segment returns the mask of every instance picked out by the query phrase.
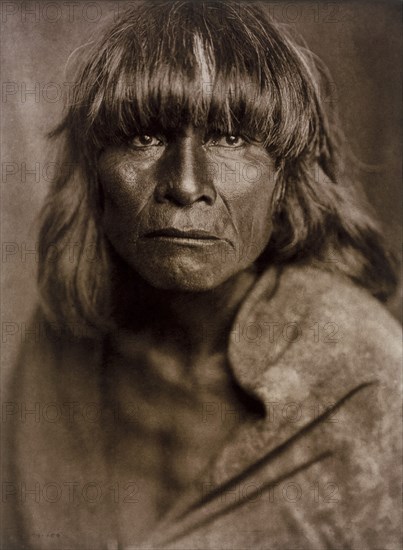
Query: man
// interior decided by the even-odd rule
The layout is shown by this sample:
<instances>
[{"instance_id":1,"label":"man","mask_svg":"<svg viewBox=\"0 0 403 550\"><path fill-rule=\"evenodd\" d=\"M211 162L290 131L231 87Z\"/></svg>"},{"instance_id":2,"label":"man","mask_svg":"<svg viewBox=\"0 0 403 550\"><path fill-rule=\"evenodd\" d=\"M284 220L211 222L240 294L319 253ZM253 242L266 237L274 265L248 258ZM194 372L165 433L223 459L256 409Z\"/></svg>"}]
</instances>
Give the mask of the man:
<instances>
[{"instance_id":1,"label":"man","mask_svg":"<svg viewBox=\"0 0 403 550\"><path fill-rule=\"evenodd\" d=\"M346 194L332 117L323 107L320 91L322 77L310 56L275 26L259 7L246 3L184 1L137 5L112 24L79 55L74 96L55 135L63 136L62 165L73 167L53 182L43 214L39 284L42 300L33 323L41 327L43 339L25 345L16 372L14 402L41 404L39 422L22 422L13 414L12 465L7 505L14 513L14 530L8 540L20 548L316 548L398 548L397 485L399 328L376 298L383 301L396 285L393 267L374 224ZM80 245L76 262L68 261L71 243Z\"/></svg>"}]
</instances>

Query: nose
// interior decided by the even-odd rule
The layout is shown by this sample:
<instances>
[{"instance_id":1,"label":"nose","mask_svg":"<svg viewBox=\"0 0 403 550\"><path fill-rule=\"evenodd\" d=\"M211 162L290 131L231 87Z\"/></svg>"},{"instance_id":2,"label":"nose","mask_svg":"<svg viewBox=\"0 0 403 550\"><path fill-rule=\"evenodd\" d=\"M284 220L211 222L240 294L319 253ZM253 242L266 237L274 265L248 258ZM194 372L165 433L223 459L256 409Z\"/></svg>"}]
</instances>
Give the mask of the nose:
<instances>
[{"instance_id":1,"label":"nose","mask_svg":"<svg viewBox=\"0 0 403 550\"><path fill-rule=\"evenodd\" d=\"M179 139L169 145L166 152L157 177L158 183L155 190L155 198L157 202L164 203L168 202L182 207L189 206L195 203L204 203L210 206L216 201L216 190L209 170L205 152L196 136L190 135Z\"/></svg>"}]
</instances>

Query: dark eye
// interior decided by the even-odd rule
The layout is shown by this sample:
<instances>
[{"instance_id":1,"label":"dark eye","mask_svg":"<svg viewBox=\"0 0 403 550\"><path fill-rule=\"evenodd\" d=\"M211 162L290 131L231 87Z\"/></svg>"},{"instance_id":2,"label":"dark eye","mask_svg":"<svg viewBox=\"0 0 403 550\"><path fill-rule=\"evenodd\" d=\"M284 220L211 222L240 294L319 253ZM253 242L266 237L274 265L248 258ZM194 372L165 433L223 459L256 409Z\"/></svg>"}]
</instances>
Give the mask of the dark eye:
<instances>
[{"instance_id":1,"label":"dark eye","mask_svg":"<svg viewBox=\"0 0 403 550\"><path fill-rule=\"evenodd\" d=\"M133 136L135 137L131 140L131 144L135 147L141 148L162 145L162 141L158 138L156 136L144 134L145 135L141 135Z\"/></svg>"},{"instance_id":2,"label":"dark eye","mask_svg":"<svg viewBox=\"0 0 403 550\"><path fill-rule=\"evenodd\" d=\"M215 146L231 148L235 148L243 146L245 144L245 140L238 135L225 135L219 136L213 138L210 143L211 145Z\"/></svg>"}]
</instances>

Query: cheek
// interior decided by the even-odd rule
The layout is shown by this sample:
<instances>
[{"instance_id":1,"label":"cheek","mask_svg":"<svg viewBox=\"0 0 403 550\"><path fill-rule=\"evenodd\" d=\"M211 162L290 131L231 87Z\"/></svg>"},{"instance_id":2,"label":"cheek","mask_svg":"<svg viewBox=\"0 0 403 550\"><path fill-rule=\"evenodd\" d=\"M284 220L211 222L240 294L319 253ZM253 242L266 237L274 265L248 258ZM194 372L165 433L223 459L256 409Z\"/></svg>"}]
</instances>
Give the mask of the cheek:
<instances>
[{"instance_id":1,"label":"cheek","mask_svg":"<svg viewBox=\"0 0 403 550\"><path fill-rule=\"evenodd\" d=\"M104 196L104 207L103 220L106 233L112 238L120 238L129 233L131 234L136 233L136 227L139 213L142 209L148 198L146 191L147 185L140 185L146 178L145 174L142 176L140 170L133 168L133 163L125 162L121 160L117 162L113 157L104 160L100 165L99 170L99 180Z\"/></svg>"},{"instance_id":2,"label":"cheek","mask_svg":"<svg viewBox=\"0 0 403 550\"><path fill-rule=\"evenodd\" d=\"M275 183L275 170L263 164L255 163L240 164L239 181L222 187L223 197L230 208L232 219L240 241L239 246L246 246L260 253L267 243L270 237L272 225L272 199Z\"/></svg>"}]
</instances>

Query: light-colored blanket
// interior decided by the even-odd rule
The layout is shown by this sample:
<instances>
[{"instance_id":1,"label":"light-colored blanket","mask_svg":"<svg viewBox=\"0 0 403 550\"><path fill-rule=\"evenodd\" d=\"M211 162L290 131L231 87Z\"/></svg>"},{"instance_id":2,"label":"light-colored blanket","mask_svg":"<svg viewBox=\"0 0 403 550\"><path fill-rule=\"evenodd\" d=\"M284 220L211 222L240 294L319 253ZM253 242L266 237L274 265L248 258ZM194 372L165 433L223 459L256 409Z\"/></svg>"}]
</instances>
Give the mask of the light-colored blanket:
<instances>
[{"instance_id":1,"label":"light-colored blanket","mask_svg":"<svg viewBox=\"0 0 403 550\"><path fill-rule=\"evenodd\" d=\"M62 337L52 331L39 311L33 322L43 326L42 337L27 338L15 374L14 386L3 406L3 421L9 440L11 465L3 473L4 548L31 548L45 550L128 548L217 549L243 548L287 550L291 548L322 550L326 548L400 549L400 479L401 426L400 415L401 350L399 325L377 301L345 279L311 267L290 267L279 273L273 268L262 275L240 308L229 339L228 360L238 385L265 404L265 416L253 422L244 422L226 444L201 480L189 487L165 517L150 523L150 514L159 484L144 483L135 445L118 454L111 443L113 435L125 420L105 407L102 388L103 369L101 340Z\"/></svg>"}]
</instances>

